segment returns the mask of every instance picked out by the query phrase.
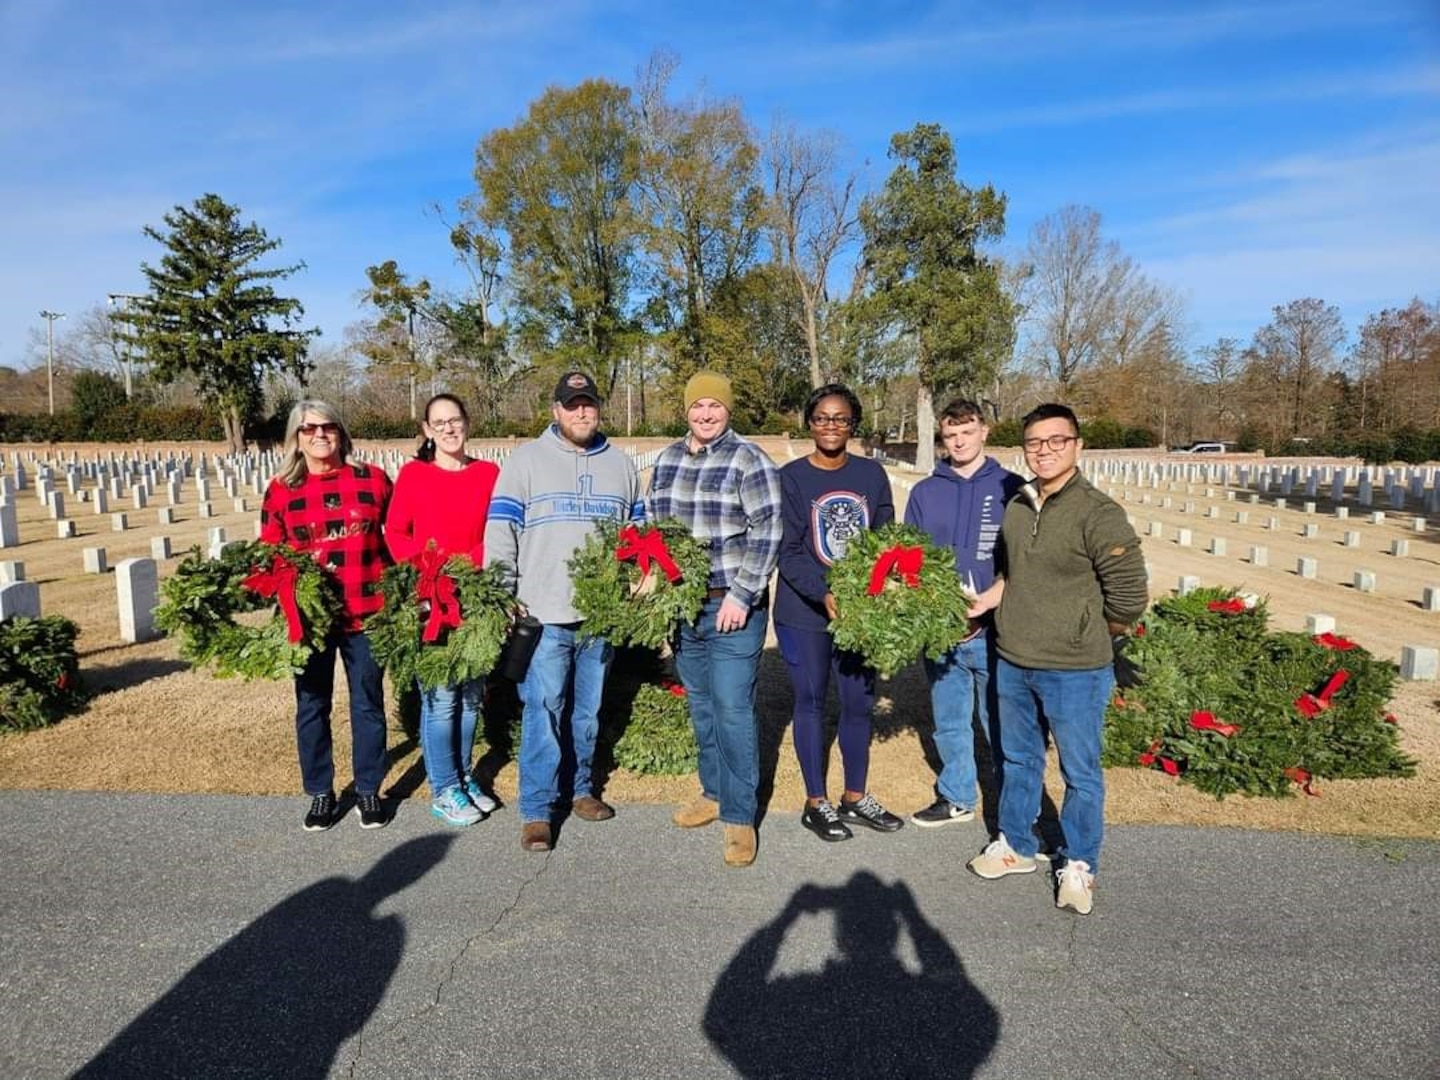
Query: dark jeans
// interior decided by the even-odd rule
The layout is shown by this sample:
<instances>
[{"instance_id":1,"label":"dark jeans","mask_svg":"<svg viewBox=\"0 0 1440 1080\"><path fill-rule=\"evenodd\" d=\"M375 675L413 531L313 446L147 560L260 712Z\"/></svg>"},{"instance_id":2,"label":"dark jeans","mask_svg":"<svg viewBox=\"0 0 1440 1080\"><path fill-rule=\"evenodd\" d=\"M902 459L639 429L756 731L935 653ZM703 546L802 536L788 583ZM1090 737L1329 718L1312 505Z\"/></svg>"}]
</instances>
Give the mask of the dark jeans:
<instances>
[{"instance_id":1,"label":"dark jeans","mask_svg":"<svg viewBox=\"0 0 1440 1080\"><path fill-rule=\"evenodd\" d=\"M378 794L386 772L386 731L382 673L372 656L368 639L362 632L337 634L328 641L324 650L314 653L295 682L297 708L296 725L299 759L305 791L311 796L329 793L334 787L331 721L336 651L344 665L350 696L353 771L356 795Z\"/></svg>"},{"instance_id":2,"label":"dark jeans","mask_svg":"<svg viewBox=\"0 0 1440 1080\"><path fill-rule=\"evenodd\" d=\"M824 763L823 717L827 691L832 674L837 684L840 704L837 738L847 791L867 792L875 675L856 654L837 650L827 630L808 630L777 624L775 629L780 651L789 669L795 700L792 716L794 744L808 799L827 796Z\"/></svg>"}]
</instances>

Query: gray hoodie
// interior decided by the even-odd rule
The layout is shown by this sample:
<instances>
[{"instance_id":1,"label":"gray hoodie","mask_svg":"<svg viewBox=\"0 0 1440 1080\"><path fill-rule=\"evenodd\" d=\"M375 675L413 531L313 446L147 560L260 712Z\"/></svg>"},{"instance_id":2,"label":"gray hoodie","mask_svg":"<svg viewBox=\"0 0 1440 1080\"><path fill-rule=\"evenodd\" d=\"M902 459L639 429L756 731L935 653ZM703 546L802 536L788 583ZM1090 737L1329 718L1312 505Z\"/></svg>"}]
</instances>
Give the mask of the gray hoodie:
<instances>
[{"instance_id":1,"label":"gray hoodie","mask_svg":"<svg viewBox=\"0 0 1440 1080\"><path fill-rule=\"evenodd\" d=\"M520 602L544 624L563 624L581 621L574 608L567 561L595 530L595 522L606 519L622 522L643 518L638 474L631 458L598 434L590 448L580 449L567 442L553 424L537 438L516 448L503 464L488 511L484 542L486 566L502 564Z\"/></svg>"}]
</instances>

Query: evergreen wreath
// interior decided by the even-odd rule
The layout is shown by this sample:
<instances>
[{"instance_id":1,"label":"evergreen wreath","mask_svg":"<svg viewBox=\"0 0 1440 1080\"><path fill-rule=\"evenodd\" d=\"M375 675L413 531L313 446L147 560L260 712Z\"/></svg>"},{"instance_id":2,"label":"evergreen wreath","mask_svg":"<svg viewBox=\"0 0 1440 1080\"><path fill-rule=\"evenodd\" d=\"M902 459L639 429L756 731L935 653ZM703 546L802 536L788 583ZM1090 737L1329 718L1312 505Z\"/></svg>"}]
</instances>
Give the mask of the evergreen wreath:
<instances>
[{"instance_id":1,"label":"evergreen wreath","mask_svg":"<svg viewBox=\"0 0 1440 1080\"><path fill-rule=\"evenodd\" d=\"M83 706L87 698L80 681L75 641L80 631L74 622L61 616L46 616L39 618L17 617L0 622L0 730L27 730L44 727Z\"/></svg>"},{"instance_id":2,"label":"evergreen wreath","mask_svg":"<svg viewBox=\"0 0 1440 1080\"><path fill-rule=\"evenodd\" d=\"M882 676L889 677L922 655L936 660L972 633L967 616L969 602L959 584L953 550L935 545L927 533L916 527L893 522L875 530L864 531L848 540L845 554L828 569L828 583L839 613L829 626L836 648L857 653Z\"/></svg>"},{"instance_id":3,"label":"evergreen wreath","mask_svg":"<svg viewBox=\"0 0 1440 1080\"><path fill-rule=\"evenodd\" d=\"M161 589L162 599L154 614L157 627L180 637L180 655L197 667L213 665L216 677L283 679L300 674L312 653L321 649L342 615L343 599L338 581L311 556L288 546L249 541L229 544L214 558L206 558L198 546L193 547ZM258 626L237 623L235 616L263 610L274 604L272 618Z\"/></svg>"},{"instance_id":4,"label":"evergreen wreath","mask_svg":"<svg viewBox=\"0 0 1440 1080\"><path fill-rule=\"evenodd\" d=\"M1394 716L1386 711L1396 678L1395 666L1377 660L1355 642L1333 634L1270 633L1265 601L1224 588L1206 588L1157 602L1130 639L1126 653L1144 672L1139 686L1116 693L1106 713L1103 760L1104 765L1156 768L1219 798L1231 793L1284 797L1299 789L1315 796L1320 779L1413 776L1416 762L1400 751Z\"/></svg>"},{"instance_id":5,"label":"evergreen wreath","mask_svg":"<svg viewBox=\"0 0 1440 1080\"><path fill-rule=\"evenodd\" d=\"M478 569L467 556L442 557L431 546L414 561L396 564L386 570L380 583L385 605L366 619L365 628L376 663L387 670L397 687L417 683L424 690L451 687L484 677L495 667L501 648L520 609L499 568Z\"/></svg>"},{"instance_id":6,"label":"evergreen wreath","mask_svg":"<svg viewBox=\"0 0 1440 1080\"><path fill-rule=\"evenodd\" d=\"M647 524L621 524L609 519L601 522L569 561L574 606L584 620L581 631L585 637L603 637L614 645L641 645L659 649L682 623L694 622L706 599L710 567L709 551L673 518Z\"/></svg>"},{"instance_id":7,"label":"evergreen wreath","mask_svg":"<svg viewBox=\"0 0 1440 1080\"><path fill-rule=\"evenodd\" d=\"M690 719L686 691L681 684L666 681L660 684L646 683L639 687L632 705L630 717L613 747L613 756L617 764L633 772L649 775L678 775L695 771L698 766L698 746Z\"/></svg>"}]
</instances>

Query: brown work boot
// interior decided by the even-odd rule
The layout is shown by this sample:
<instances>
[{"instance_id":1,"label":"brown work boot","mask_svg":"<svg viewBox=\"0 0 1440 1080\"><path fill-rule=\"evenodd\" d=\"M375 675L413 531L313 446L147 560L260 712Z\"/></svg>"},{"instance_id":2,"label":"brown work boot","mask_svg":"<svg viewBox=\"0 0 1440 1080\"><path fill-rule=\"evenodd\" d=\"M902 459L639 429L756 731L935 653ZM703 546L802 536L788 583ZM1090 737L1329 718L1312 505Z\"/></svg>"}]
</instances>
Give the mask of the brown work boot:
<instances>
[{"instance_id":1,"label":"brown work boot","mask_svg":"<svg viewBox=\"0 0 1440 1080\"><path fill-rule=\"evenodd\" d=\"M702 795L689 804L676 810L672 816L672 822L683 828L694 828L708 825L719 818L719 804Z\"/></svg>"},{"instance_id":2,"label":"brown work boot","mask_svg":"<svg viewBox=\"0 0 1440 1080\"><path fill-rule=\"evenodd\" d=\"M724 828L724 859L727 866L736 867L747 867L755 861L757 849L757 835L754 827L749 826L726 824Z\"/></svg>"},{"instance_id":3,"label":"brown work boot","mask_svg":"<svg viewBox=\"0 0 1440 1080\"><path fill-rule=\"evenodd\" d=\"M521 845L524 850L534 852L546 852L552 849L552 834L550 824L546 822L527 822L522 825Z\"/></svg>"},{"instance_id":4,"label":"brown work boot","mask_svg":"<svg viewBox=\"0 0 1440 1080\"><path fill-rule=\"evenodd\" d=\"M591 822L608 820L615 816L615 812L612 807L592 795L586 795L573 799L572 812L582 820Z\"/></svg>"}]
</instances>

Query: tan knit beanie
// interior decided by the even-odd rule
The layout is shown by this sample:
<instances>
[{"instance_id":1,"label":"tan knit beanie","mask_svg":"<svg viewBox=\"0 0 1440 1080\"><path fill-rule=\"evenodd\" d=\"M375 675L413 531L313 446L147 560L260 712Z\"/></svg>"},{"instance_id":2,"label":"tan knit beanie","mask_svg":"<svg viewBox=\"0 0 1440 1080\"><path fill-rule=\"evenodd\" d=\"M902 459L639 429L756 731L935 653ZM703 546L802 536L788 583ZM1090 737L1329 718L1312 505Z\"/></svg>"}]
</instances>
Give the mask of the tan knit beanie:
<instances>
[{"instance_id":1,"label":"tan knit beanie","mask_svg":"<svg viewBox=\"0 0 1440 1080\"><path fill-rule=\"evenodd\" d=\"M733 412L733 391L729 379L717 373L706 371L700 371L693 375L686 384L684 392L684 405L687 411L697 400L709 398L716 400L723 404L727 410Z\"/></svg>"}]
</instances>

